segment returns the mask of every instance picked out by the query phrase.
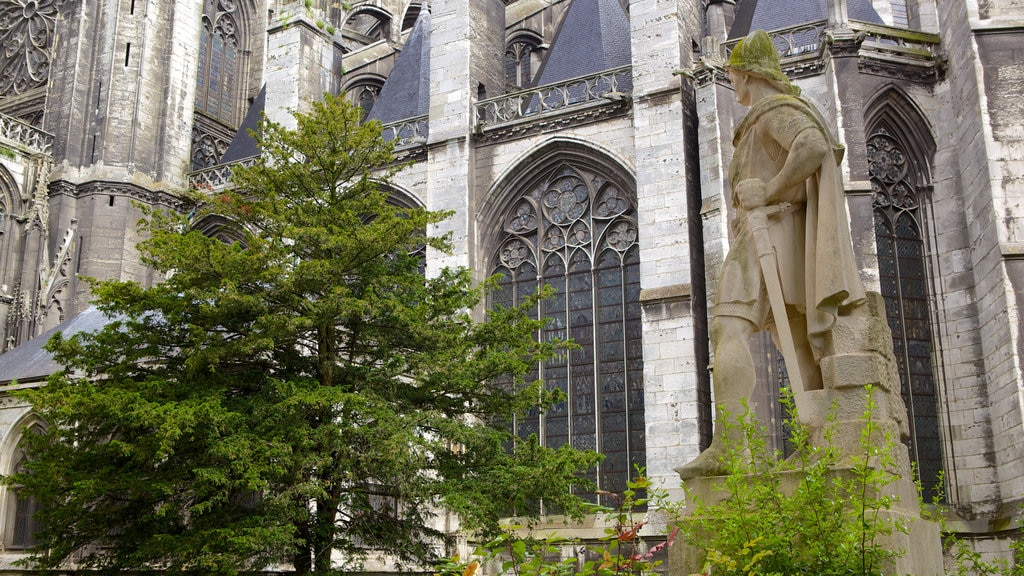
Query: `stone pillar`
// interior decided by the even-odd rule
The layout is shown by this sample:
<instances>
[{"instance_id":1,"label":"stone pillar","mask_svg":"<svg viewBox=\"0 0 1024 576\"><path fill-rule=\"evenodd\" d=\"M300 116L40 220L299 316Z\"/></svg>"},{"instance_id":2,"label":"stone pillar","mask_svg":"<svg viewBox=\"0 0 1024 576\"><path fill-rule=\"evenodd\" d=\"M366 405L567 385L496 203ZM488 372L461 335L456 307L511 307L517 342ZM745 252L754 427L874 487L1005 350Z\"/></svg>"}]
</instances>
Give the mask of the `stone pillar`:
<instances>
[{"instance_id":1,"label":"stone pillar","mask_svg":"<svg viewBox=\"0 0 1024 576\"><path fill-rule=\"evenodd\" d=\"M57 30L58 42L52 67L45 114L45 129L57 135L53 150L54 168L50 176L47 254L41 256L51 266L64 250L76 253L68 274L151 282L151 271L141 263L134 245L140 240L135 227L141 213L132 201L153 205L173 203L170 195L185 187L191 142L192 110L194 106L201 7L200 0L169 2L158 0L101 0L94 2L66 2ZM62 310L66 319L85 308L90 298L87 285L72 280ZM70 233L78 225L79 234Z\"/></svg>"},{"instance_id":2,"label":"stone pillar","mask_svg":"<svg viewBox=\"0 0 1024 576\"><path fill-rule=\"evenodd\" d=\"M698 454L700 439L698 428L700 405L697 371L706 369L706 360L699 361L695 348L706 343L706 335L696 336L695 327L707 322L702 307L694 307L694 298L703 299L703 294L695 294L693 273L703 275L703 267L692 265L693 232L689 210L700 194L696 156L696 129L690 80L675 72L693 65L693 44L700 39L699 21L700 5L694 1L631 0L629 7L632 58L634 139L637 185L643 316L644 385L648 476L661 488L679 496L678 476L672 469ZM695 309L704 317L695 323Z\"/></svg>"},{"instance_id":3,"label":"stone pillar","mask_svg":"<svg viewBox=\"0 0 1024 576\"><path fill-rule=\"evenodd\" d=\"M311 102L322 100L324 92L335 94L341 91L342 61L341 45L336 45L326 26L318 26L318 22L323 23L324 19L305 7L302 1L278 7L268 28L267 53L264 80L266 87L265 112L268 118L290 128L297 127L291 111L307 112L311 111Z\"/></svg>"},{"instance_id":4,"label":"stone pillar","mask_svg":"<svg viewBox=\"0 0 1024 576\"><path fill-rule=\"evenodd\" d=\"M472 173L475 160L471 134L475 119L475 104L479 97L500 95L504 82L504 3L499 0L437 0L431 4L431 58L429 112L427 208L431 210L450 210L456 212L451 218L432 227L430 235L452 234L453 254L428 253L428 274L434 274L443 267L470 266L475 260L471 238L475 234L473 216L476 212L477 195L474 190Z\"/></svg>"},{"instance_id":5,"label":"stone pillar","mask_svg":"<svg viewBox=\"0 0 1024 576\"><path fill-rule=\"evenodd\" d=\"M69 2L58 29L59 43L53 65L44 128L58 136L53 152L57 170L53 178L79 182L98 180L129 182L148 188L177 189L184 186L191 141L191 113L195 97L201 5L199 0L170 3L159 0Z\"/></svg>"}]
</instances>

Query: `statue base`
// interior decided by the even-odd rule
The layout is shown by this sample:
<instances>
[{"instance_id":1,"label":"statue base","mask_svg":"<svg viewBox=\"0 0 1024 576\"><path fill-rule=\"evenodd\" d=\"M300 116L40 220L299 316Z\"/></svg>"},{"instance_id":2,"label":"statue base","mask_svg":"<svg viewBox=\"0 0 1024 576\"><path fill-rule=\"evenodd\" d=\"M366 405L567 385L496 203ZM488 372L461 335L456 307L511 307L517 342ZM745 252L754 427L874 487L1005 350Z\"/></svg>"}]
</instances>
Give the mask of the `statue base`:
<instances>
[{"instance_id":1,"label":"statue base","mask_svg":"<svg viewBox=\"0 0 1024 576\"><path fill-rule=\"evenodd\" d=\"M878 512L881 518L895 520L907 527L907 533L895 532L878 541L884 548L904 552L883 569L885 573L939 576L944 573L939 524L921 518L919 501L907 448L899 440L909 434L906 408L900 394L900 381L882 296L870 291L864 304L837 319L820 359L823 389L796 393L800 422L809 430L811 443L822 446L826 443L826 431L831 433L830 445L839 450L839 461L830 473L841 476L850 474L850 458L862 453L861 438L867 404L866 386L872 386L873 446L885 446L887 436L894 443L892 461L886 467L897 479L883 488L885 493L897 496L898 500L890 509ZM702 549L678 541L670 552L670 575L687 576L701 573L705 559ZM724 477L704 477L684 481L687 490L706 505L721 502L729 495L720 489L724 484ZM792 493L804 477L797 471L783 473L779 489L784 493ZM682 523L695 513L691 504L683 509Z\"/></svg>"},{"instance_id":2,"label":"statue base","mask_svg":"<svg viewBox=\"0 0 1024 576\"><path fill-rule=\"evenodd\" d=\"M902 555L892 559L881 571L887 574L913 574L917 576L942 576L944 572L939 524L921 518L915 485L910 478L900 478L885 488L886 493L898 495L899 499L890 509L878 512L878 516L881 521L893 520L907 527L907 533L895 531L890 535L879 537L876 542L885 549L903 551ZM669 576L687 576L700 574L704 567L706 558L703 550L686 542L681 537L669 550ZM685 482L688 491L706 504L714 504L722 501L729 495L720 488L724 485L725 476L692 479ZM797 470L781 474L780 491L791 494L804 478ZM688 505L684 510L680 522L685 523L694 512ZM833 474L846 476L850 473L848 468L834 469Z\"/></svg>"}]
</instances>

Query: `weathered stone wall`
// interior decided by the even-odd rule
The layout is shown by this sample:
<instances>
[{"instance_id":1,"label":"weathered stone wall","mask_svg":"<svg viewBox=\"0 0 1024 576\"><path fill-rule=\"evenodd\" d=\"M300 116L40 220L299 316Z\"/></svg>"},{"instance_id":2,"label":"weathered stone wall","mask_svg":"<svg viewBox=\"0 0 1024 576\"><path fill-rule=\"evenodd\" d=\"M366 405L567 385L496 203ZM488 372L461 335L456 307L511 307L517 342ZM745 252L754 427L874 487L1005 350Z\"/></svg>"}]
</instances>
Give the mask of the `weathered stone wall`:
<instances>
[{"instance_id":1,"label":"weathered stone wall","mask_svg":"<svg viewBox=\"0 0 1024 576\"><path fill-rule=\"evenodd\" d=\"M130 181L148 188L176 188L184 185L191 142L191 118L197 69L200 0L169 3L156 0L112 1L102 2L69 2L58 30L64 46L55 60L52 81L65 89L51 91L45 119L46 130L61 135L53 153L62 177L79 182L95 179Z\"/></svg>"},{"instance_id":2,"label":"weathered stone wall","mask_svg":"<svg viewBox=\"0 0 1024 576\"><path fill-rule=\"evenodd\" d=\"M476 157L470 138L471 128L475 120L474 102L480 97L502 93L504 85L504 5L500 0L441 0L431 6L432 24L429 114L427 207L433 210L451 210L456 213L451 219L436 226L430 233L451 234L455 247L453 254L428 262L428 273L433 273L443 266L472 266L476 257L476 246L470 239L476 234L471 216L476 212L474 185Z\"/></svg>"},{"instance_id":3,"label":"weathered stone wall","mask_svg":"<svg viewBox=\"0 0 1024 576\"><path fill-rule=\"evenodd\" d=\"M950 433L957 446L957 501L972 513L995 514L1006 500L1020 497L1022 467L1020 439L1021 427L1021 385L1019 308L1014 296L1015 256L1022 240L1019 180L1014 181L1013 170L1020 174L1020 149L1014 150L1014 140L1019 141L1019 120L1009 132L999 129L1000 114L1019 86L1019 80L994 85L990 82L1003 74L1003 81L1012 78L1015 65L1006 58L1013 55L1012 40L1005 45L989 32L1014 24L1003 19L1012 9L1013 2L995 2L982 5L947 1L940 3L941 25L950 61L948 100L957 121L948 125L948 135L956 144L956 178L962 197L970 249L966 256L973 275L977 317L956 320L963 329L951 335L954 339L978 322L977 345L966 350L977 355L975 363L954 365L953 399L976 406L961 421L951 423Z\"/></svg>"},{"instance_id":4,"label":"weathered stone wall","mask_svg":"<svg viewBox=\"0 0 1024 576\"><path fill-rule=\"evenodd\" d=\"M267 59L265 66L266 101L265 111L268 118L287 127L295 127L296 123L291 111L307 112L311 110L310 103L321 99L325 92L338 93L341 88L343 70L341 46L334 42L335 35L317 25L317 14L308 13L303 3L299 2L280 7L276 10L268 29Z\"/></svg>"},{"instance_id":5,"label":"weathered stone wall","mask_svg":"<svg viewBox=\"0 0 1024 576\"><path fill-rule=\"evenodd\" d=\"M665 2L654 0L633 0L629 5L633 75L633 118L639 225L641 296L644 312L644 385L648 475L674 495L679 489L674 467L685 463L699 451L699 407L698 374L707 358L698 359L695 347L708 336L695 332L692 298L704 298L703 293L694 293L694 275L704 276L702 270L691 267L691 242L696 238L690 227L701 224L690 220L689 205L700 197L694 188L699 185L698 165L687 162L687 148L696 145L697 129L689 124L690 102L683 101L683 91L693 92L686 79L674 72L693 66L693 45L702 39L698 19L686 16L699 13L700 3L687 0Z\"/></svg>"}]
</instances>

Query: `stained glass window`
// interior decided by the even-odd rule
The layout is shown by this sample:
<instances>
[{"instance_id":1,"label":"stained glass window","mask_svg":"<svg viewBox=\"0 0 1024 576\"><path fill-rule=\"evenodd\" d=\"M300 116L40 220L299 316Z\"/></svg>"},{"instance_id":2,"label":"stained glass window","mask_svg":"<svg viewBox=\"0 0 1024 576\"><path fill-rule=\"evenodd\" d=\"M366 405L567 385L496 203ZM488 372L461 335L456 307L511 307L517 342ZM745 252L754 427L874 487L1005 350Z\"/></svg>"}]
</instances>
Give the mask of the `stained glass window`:
<instances>
[{"instance_id":1,"label":"stained glass window","mask_svg":"<svg viewBox=\"0 0 1024 576\"><path fill-rule=\"evenodd\" d=\"M232 0L206 0L203 14L196 96L196 108L232 126L238 125L238 108L240 96L238 82L240 67L240 33L236 21L236 3Z\"/></svg>"},{"instance_id":2,"label":"stained glass window","mask_svg":"<svg viewBox=\"0 0 1024 576\"><path fill-rule=\"evenodd\" d=\"M6 536L7 545L12 548L27 548L36 544L36 535L42 527L36 515L40 505L34 497L20 494L16 485L8 488L10 492L8 502L12 509L7 517L14 522ZM13 470L20 473L25 471L25 453L19 448L12 459L15 463ZM32 427L32 433L41 434L43 430L37 425Z\"/></svg>"},{"instance_id":3,"label":"stained glass window","mask_svg":"<svg viewBox=\"0 0 1024 576\"><path fill-rule=\"evenodd\" d=\"M542 377L548 390L561 389L566 399L541 413L534 410L511 423L519 438L536 434L545 445L553 447L569 444L574 448L597 450L606 456L593 478L602 491L620 492L636 466L645 465L644 394L639 269L635 196L620 184L594 171L564 162L549 170L514 202L504 216L492 272L504 275L492 301L507 306L518 303L544 283L558 291L554 297L541 302L535 313L551 320L540 336L546 339L572 338L579 348L537 367L528 378Z\"/></svg>"},{"instance_id":4,"label":"stained glass window","mask_svg":"<svg viewBox=\"0 0 1024 576\"><path fill-rule=\"evenodd\" d=\"M908 410L911 437L906 441L912 458L917 465L926 502L937 492L942 460L936 390L931 353L932 343L929 297L923 237L923 213L907 155L900 141L883 129L868 138L867 151L871 181L880 282L902 385L901 394Z\"/></svg>"}]
</instances>

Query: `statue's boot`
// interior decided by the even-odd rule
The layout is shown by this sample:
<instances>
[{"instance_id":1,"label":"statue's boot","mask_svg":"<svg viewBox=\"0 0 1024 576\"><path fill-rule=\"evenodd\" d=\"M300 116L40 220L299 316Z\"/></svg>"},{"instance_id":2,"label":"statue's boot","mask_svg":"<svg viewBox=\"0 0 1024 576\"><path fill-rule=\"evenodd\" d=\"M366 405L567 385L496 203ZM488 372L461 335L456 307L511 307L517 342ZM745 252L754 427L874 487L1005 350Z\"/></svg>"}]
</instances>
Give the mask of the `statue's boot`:
<instances>
[{"instance_id":1,"label":"statue's boot","mask_svg":"<svg viewBox=\"0 0 1024 576\"><path fill-rule=\"evenodd\" d=\"M727 453L722 440L716 435L710 446L690 462L674 469L683 481L701 477L720 476L727 473L724 460Z\"/></svg>"}]
</instances>

